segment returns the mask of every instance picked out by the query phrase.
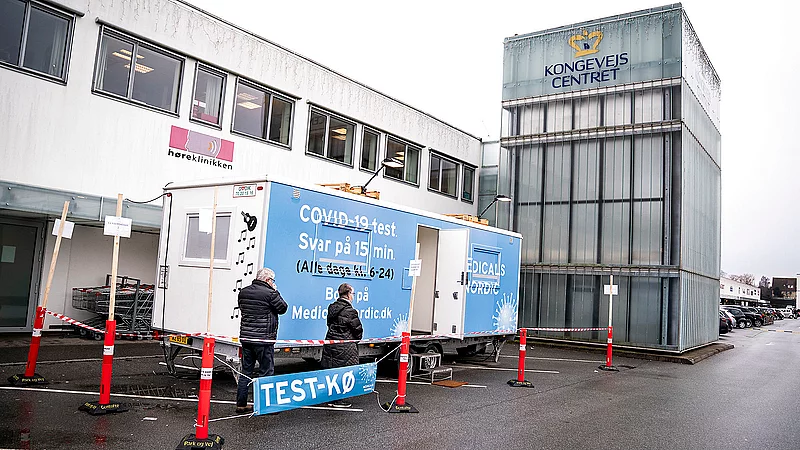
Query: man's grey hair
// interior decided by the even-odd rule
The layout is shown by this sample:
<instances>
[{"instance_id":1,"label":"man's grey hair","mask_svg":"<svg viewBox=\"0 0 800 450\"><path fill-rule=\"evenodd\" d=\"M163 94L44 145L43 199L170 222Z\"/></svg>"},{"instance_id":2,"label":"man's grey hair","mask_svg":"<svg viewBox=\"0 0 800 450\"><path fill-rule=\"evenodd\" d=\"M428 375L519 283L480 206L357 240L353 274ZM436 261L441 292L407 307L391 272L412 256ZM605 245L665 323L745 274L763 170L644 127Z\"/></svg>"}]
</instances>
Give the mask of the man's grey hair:
<instances>
[{"instance_id":1,"label":"man's grey hair","mask_svg":"<svg viewBox=\"0 0 800 450\"><path fill-rule=\"evenodd\" d=\"M256 279L266 282L267 281L275 278L275 274L273 270L265 267L258 270L256 275Z\"/></svg>"}]
</instances>

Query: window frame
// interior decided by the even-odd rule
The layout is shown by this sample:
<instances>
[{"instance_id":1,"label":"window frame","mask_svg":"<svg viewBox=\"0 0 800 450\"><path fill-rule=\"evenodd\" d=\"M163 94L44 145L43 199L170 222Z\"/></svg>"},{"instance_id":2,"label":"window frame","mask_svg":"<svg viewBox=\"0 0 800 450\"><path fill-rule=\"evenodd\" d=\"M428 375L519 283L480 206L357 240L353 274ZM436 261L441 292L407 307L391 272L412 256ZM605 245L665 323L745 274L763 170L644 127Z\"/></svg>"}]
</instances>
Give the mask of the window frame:
<instances>
[{"instance_id":1,"label":"window frame","mask_svg":"<svg viewBox=\"0 0 800 450\"><path fill-rule=\"evenodd\" d=\"M358 135L359 124L363 129L363 125L358 122L314 105L309 105L309 110L307 128L305 154L312 157L334 163L345 167L354 168L356 159L355 156L357 144L362 142L356 142ZM331 117L344 123L353 125L354 136L353 143L353 147L351 150L351 164L328 157L329 148L330 130ZM311 122L312 114L315 113L326 116L326 121L324 130L323 155L309 152L309 145L311 141ZM361 156L360 151L357 156Z\"/></svg>"},{"instance_id":2,"label":"window frame","mask_svg":"<svg viewBox=\"0 0 800 450\"><path fill-rule=\"evenodd\" d=\"M99 35L95 57L92 86L92 93L109 98L176 117L180 117L181 104L186 58L165 48L102 24L100 28ZM132 55L137 55L140 47L152 52L177 60L180 64L179 76L177 86L176 110L174 111L147 104L141 101L133 99L133 92L135 73L135 64L131 64L128 76L127 95L125 96L103 90L98 87L98 79L99 61L103 37L107 34L113 38L133 45Z\"/></svg>"},{"instance_id":3,"label":"window frame","mask_svg":"<svg viewBox=\"0 0 800 450\"><path fill-rule=\"evenodd\" d=\"M384 170L382 178L391 180L411 186L417 187L421 187L420 176L420 168L423 155L423 151L425 147L417 144L413 144L406 140L395 135L386 133L385 135L385 139L383 139L385 154L385 158L389 157L388 143L390 139L405 146L404 155L408 152L409 147L416 149L419 153L416 170L417 174L417 182L415 183L405 180L406 164L406 158L403 159L403 179L393 177L387 175L387 170Z\"/></svg>"},{"instance_id":4,"label":"window frame","mask_svg":"<svg viewBox=\"0 0 800 450\"><path fill-rule=\"evenodd\" d=\"M237 76L233 98L232 112L230 130L231 134L278 146L285 149L290 150L293 138L293 132L297 102L293 98L279 92L264 85L241 76ZM235 130L236 116L236 104L239 86L240 83L252 89L260 91L269 96L268 109L265 113L265 122L263 125L263 137L256 136L242 131ZM272 118L273 97L277 97L291 105L290 117L288 127L289 127L288 142L285 144L279 141L270 140L269 135Z\"/></svg>"},{"instance_id":5,"label":"window frame","mask_svg":"<svg viewBox=\"0 0 800 450\"><path fill-rule=\"evenodd\" d=\"M201 208L186 208L183 213L184 221L183 228L184 232L178 266L187 267L208 268L210 264L210 258L199 258L187 257L186 253L189 237L189 229L191 218L199 218ZM214 260L214 269L230 269L234 258L233 248L229 241L227 247L225 258L220 258L215 251ZM218 207L216 211L217 218L221 217L228 217L230 218L227 230L227 240L234 231L237 210L234 208ZM215 239L219 239L223 230L218 225Z\"/></svg>"},{"instance_id":6,"label":"window frame","mask_svg":"<svg viewBox=\"0 0 800 450\"><path fill-rule=\"evenodd\" d=\"M227 90L227 83L228 73L215 67L197 61L195 67L190 109L189 116L189 121L207 126L221 131L224 114L224 107ZM193 111L198 78L198 74L201 70L208 74L221 77L222 79L221 93L219 101L219 124L215 124L211 122L201 119L193 117Z\"/></svg>"},{"instance_id":7,"label":"window frame","mask_svg":"<svg viewBox=\"0 0 800 450\"><path fill-rule=\"evenodd\" d=\"M359 153L359 162L358 167L360 171L374 174L381 169L381 165L382 159L380 158L381 152L381 144L385 141L381 138L386 134L366 125L362 125L362 131L360 135L359 147L362 149ZM370 170L361 166L361 161L363 158L365 135L368 132L377 136L375 162L376 160L376 167L374 170Z\"/></svg>"},{"instance_id":8,"label":"window frame","mask_svg":"<svg viewBox=\"0 0 800 450\"><path fill-rule=\"evenodd\" d=\"M463 202L471 204L474 204L475 200L476 186L475 180L476 182L477 167L472 166L465 163L462 164L461 185L461 190L460 197ZM468 169L472 171L472 180L471 195L471 199L465 199L463 195L464 193L464 187L465 173Z\"/></svg>"},{"instance_id":9,"label":"window frame","mask_svg":"<svg viewBox=\"0 0 800 450\"><path fill-rule=\"evenodd\" d=\"M45 3L33 0L21 0L25 5L23 20L22 34L20 38L20 45L17 63L13 63L6 61L0 61L0 67L1 67L61 84L66 85L67 81L77 14ZM63 75L59 77L24 66L25 51L27 46L27 41L31 11L35 7L42 11L60 18L67 20L67 29L65 37L63 61Z\"/></svg>"},{"instance_id":10,"label":"window frame","mask_svg":"<svg viewBox=\"0 0 800 450\"><path fill-rule=\"evenodd\" d=\"M430 150L429 152L428 181L428 191L434 192L456 200L460 198L460 192L461 170L463 163L442 153ZM445 160L456 165L456 190L454 195L443 191L441 187L442 183L442 162ZM438 170L439 174L438 178L439 184L438 188L432 187L430 183L430 179L432 164L432 160L434 157L440 159Z\"/></svg>"}]
</instances>

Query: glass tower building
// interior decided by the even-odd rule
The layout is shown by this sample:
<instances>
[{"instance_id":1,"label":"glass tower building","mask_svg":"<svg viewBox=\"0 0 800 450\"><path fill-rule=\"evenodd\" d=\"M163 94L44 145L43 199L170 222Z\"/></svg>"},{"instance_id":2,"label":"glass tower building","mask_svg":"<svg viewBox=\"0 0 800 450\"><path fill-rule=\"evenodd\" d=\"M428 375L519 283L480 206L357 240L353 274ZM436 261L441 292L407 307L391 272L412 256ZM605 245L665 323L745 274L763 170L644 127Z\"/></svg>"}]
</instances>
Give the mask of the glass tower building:
<instances>
[{"instance_id":1,"label":"glass tower building","mask_svg":"<svg viewBox=\"0 0 800 450\"><path fill-rule=\"evenodd\" d=\"M683 352L718 339L718 299L720 260L720 138L719 123L720 81L680 4L675 4L508 38L504 42L503 116L499 155L498 193L512 196L513 203L497 206L497 223L523 234L519 324L531 327L595 327L608 325L608 296L602 293L611 273L618 288L612 311L615 344ZM605 342L605 332L540 333L549 338Z\"/></svg>"}]
</instances>

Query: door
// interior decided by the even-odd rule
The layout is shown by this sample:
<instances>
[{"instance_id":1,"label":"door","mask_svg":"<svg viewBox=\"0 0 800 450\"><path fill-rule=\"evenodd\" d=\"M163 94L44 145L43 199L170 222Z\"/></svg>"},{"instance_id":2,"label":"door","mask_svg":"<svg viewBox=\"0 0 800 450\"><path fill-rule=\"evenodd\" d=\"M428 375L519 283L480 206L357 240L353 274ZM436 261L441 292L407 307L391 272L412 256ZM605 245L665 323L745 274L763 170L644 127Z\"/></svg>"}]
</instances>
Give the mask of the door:
<instances>
[{"instance_id":1,"label":"door","mask_svg":"<svg viewBox=\"0 0 800 450\"><path fill-rule=\"evenodd\" d=\"M0 331L23 331L29 328L32 312L36 305L34 277L38 277L39 270L36 264L38 248L39 227L6 222L0 222Z\"/></svg>"},{"instance_id":2,"label":"door","mask_svg":"<svg viewBox=\"0 0 800 450\"><path fill-rule=\"evenodd\" d=\"M466 288L469 283L469 274L467 270L467 261L469 237L469 229L458 229L454 230L440 230L439 235L436 280L436 290L437 296L434 308L434 334L442 334L453 335L459 338L463 337L463 330Z\"/></svg>"}]
</instances>

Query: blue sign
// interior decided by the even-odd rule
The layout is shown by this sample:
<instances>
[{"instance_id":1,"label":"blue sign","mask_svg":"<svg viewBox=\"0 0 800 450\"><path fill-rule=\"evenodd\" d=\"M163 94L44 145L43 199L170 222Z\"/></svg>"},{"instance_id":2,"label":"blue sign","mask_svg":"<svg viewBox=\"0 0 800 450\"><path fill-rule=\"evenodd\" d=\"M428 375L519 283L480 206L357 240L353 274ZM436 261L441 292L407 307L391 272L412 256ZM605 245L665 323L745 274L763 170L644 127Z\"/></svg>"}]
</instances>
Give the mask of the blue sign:
<instances>
[{"instance_id":1,"label":"blue sign","mask_svg":"<svg viewBox=\"0 0 800 450\"><path fill-rule=\"evenodd\" d=\"M278 339L322 339L326 333L327 306L336 299L339 283L350 283L354 289L353 306L358 313L364 329L364 339L398 336L407 329L411 292L411 279L408 275L409 261L415 258L418 227L422 225L439 230L459 229L467 226L385 206L358 201L357 197L348 198L272 182L270 186L264 265L273 269L280 292L289 305L288 312L279 319ZM515 332L517 323L520 239L483 227L470 227L468 259L464 264L470 274L466 294L464 333ZM425 261L422 267L435 267L437 261Z\"/></svg>"},{"instance_id":2,"label":"blue sign","mask_svg":"<svg viewBox=\"0 0 800 450\"><path fill-rule=\"evenodd\" d=\"M377 363L370 363L331 369L257 378L253 381L254 390L254 415L260 415L289 410L305 406L322 404L346 398L372 393L376 384Z\"/></svg>"}]
</instances>

